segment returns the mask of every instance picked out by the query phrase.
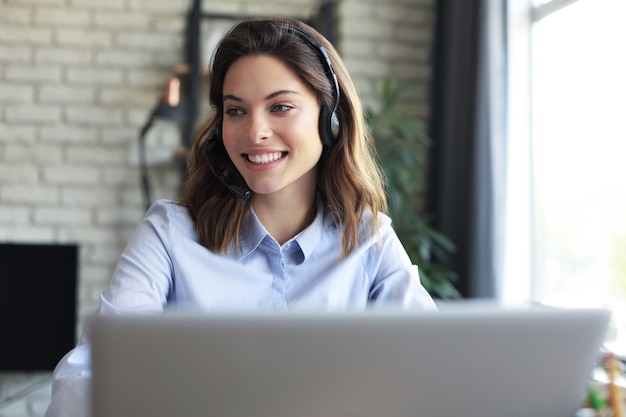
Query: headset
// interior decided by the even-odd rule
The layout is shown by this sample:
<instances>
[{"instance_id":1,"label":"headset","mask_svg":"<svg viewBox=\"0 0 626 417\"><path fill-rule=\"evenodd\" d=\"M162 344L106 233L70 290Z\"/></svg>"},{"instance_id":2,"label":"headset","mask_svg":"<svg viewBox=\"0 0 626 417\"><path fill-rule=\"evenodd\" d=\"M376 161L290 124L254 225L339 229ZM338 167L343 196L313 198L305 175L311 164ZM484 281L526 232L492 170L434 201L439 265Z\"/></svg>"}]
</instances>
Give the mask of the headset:
<instances>
[{"instance_id":1,"label":"headset","mask_svg":"<svg viewBox=\"0 0 626 417\"><path fill-rule=\"evenodd\" d=\"M339 138L340 123L337 113L340 97L340 91L337 77L328 54L324 46L319 43L314 37L301 29L293 26L288 26L287 29L301 37L318 51L327 76L333 89L334 97L334 101L332 111L326 104L322 103L320 112L319 127L320 136L325 146L332 147L337 143Z\"/></svg>"},{"instance_id":2,"label":"headset","mask_svg":"<svg viewBox=\"0 0 626 417\"><path fill-rule=\"evenodd\" d=\"M319 133L323 144L329 148L334 146L339 142L340 126L340 121L337 114L340 98L340 92L338 80L330 59L325 47L311 35L305 31L297 27L288 25L282 27L288 31L297 35L316 50L319 54L325 73L329 80L333 91L334 101L331 109L324 103L321 104L319 121ZM211 171L226 188L240 199L246 202L250 198L251 192L238 186L226 182L222 176L218 175L214 169L208 157L208 145L215 142L223 143L222 139L221 130L222 120L220 119L205 146L205 157Z\"/></svg>"}]
</instances>

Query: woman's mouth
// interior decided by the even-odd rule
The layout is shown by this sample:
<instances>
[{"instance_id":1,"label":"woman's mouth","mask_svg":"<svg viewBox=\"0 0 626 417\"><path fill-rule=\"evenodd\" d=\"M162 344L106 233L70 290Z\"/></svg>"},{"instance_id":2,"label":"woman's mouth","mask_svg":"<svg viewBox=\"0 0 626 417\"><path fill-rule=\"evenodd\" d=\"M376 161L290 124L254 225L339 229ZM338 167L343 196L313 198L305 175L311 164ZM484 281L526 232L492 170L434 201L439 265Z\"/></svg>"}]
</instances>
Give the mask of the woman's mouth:
<instances>
[{"instance_id":1,"label":"woman's mouth","mask_svg":"<svg viewBox=\"0 0 626 417\"><path fill-rule=\"evenodd\" d=\"M266 164L277 161L285 156L287 152L269 152L271 153L257 154L245 154L248 161L254 164Z\"/></svg>"}]
</instances>

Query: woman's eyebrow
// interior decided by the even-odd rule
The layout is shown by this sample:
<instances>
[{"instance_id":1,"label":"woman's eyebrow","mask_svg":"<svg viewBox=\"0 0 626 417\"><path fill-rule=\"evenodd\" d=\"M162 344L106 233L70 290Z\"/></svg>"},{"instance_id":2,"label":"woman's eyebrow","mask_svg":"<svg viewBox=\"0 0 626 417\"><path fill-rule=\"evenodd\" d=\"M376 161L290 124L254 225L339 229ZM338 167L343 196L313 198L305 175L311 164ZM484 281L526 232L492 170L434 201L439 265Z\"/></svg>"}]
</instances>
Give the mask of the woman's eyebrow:
<instances>
[{"instance_id":1,"label":"woman's eyebrow","mask_svg":"<svg viewBox=\"0 0 626 417\"><path fill-rule=\"evenodd\" d=\"M227 94L222 97L223 102L224 101L229 100L238 102L242 102L244 100L232 94Z\"/></svg>"},{"instance_id":2,"label":"woman's eyebrow","mask_svg":"<svg viewBox=\"0 0 626 417\"><path fill-rule=\"evenodd\" d=\"M272 93L265 97L265 100L270 100L281 95L290 94L301 94L297 91L291 90L279 90ZM223 96L222 100L224 101L229 100L237 102L241 102L245 101L241 98L235 95L231 94L227 94Z\"/></svg>"},{"instance_id":3,"label":"woman's eyebrow","mask_svg":"<svg viewBox=\"0 0 626 417\"><path fill-rule=\"evenodd\" d=\"M268 95L265 99L268 100L272 99L278 96L288 94L300 94L299 92L292 90L279 90L275 92Z\"/></svg>"}]
</instances>

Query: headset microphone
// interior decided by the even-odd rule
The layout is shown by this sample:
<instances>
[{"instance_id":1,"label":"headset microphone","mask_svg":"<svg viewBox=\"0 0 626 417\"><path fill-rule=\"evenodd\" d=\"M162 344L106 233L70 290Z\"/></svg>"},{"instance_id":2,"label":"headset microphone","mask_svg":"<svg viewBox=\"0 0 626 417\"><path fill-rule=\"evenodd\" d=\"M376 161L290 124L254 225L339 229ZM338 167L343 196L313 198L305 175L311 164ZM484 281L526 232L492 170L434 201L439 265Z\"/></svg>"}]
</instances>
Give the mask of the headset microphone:
<instances>
[{"instance_id":1,"label":"headset microphone","mask_svg":"<svg viewBox=\"0 0 626 417\"><path fill-rule=\"evenodd\" d=\"M220 141L221 137L219 133L219 129L217 129L212 135L210 139L206 141L204 154L208 165L211 171L216 178L232 193L241 200L245 202L249 200L251 196L251 191L238 186L233 184L229 184L219 175L216 172L212 165L208 156L208 145L214 142Z\"/></svg>"}]
</instances>

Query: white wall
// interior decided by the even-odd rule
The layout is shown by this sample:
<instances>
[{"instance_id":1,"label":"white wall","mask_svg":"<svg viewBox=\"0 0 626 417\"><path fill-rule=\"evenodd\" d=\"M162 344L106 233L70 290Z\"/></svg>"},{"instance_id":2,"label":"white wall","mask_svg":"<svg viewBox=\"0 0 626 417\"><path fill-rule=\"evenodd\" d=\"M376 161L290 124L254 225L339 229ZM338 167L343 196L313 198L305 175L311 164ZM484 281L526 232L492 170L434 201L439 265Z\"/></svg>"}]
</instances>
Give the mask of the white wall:
<instances>
[{"instance_id":1,"label":"white wall","mask_svg":"<svg viewBox=\"0 0 626 417\"><path fill-rule=\"evenodd\" d=\"M143 211L137 160L137 133L158 99L163 83L183 57L184 27L190 0L5 0L0 3L0 242L75 243L80 245L79 283L79 313L81 320L97 305L99 293L108 281L118 257ZM416 113L427 117L431 46L434 20L434 0L344 0L339 2L338 47L366 103L373 104L375 82L389 76L410 86ZM172 152L180 143L177 128L162 122L156 124L147 137L156 197L175 198L180 184L179 166L172 162ZM311 0L218 1L204 0L205 11L264 15L281 14L300 16L311 13L317 5Z\"/></svg>"}]
</instances>

